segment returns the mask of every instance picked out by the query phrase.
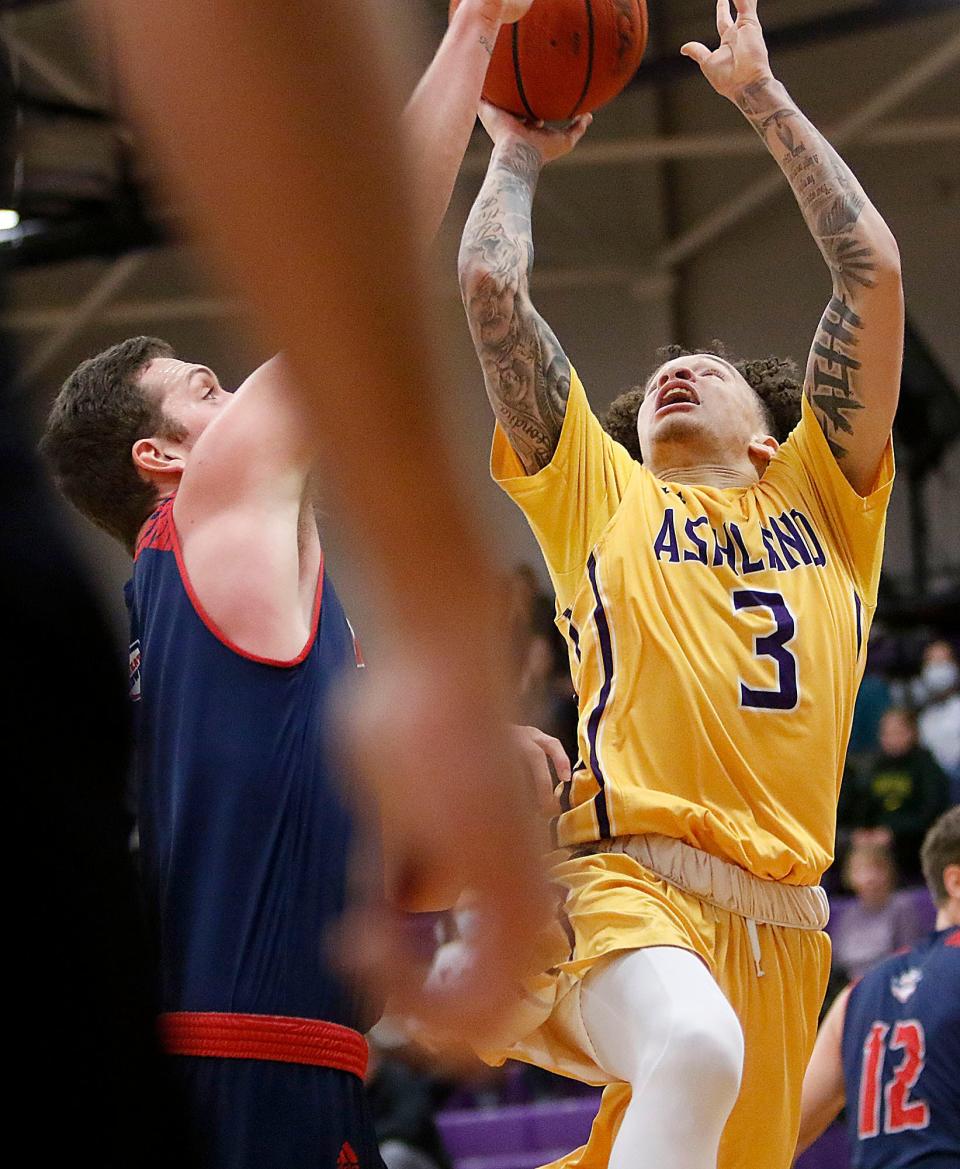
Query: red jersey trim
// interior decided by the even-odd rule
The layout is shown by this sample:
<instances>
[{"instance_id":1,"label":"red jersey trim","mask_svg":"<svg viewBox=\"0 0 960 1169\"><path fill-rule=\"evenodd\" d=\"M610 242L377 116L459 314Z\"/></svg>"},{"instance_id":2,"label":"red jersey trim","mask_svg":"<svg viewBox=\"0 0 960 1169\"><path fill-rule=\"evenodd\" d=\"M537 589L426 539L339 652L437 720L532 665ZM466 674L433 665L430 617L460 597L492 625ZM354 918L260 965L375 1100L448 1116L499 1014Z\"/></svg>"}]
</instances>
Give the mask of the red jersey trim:
<instances>
[{"instance_id":1,"label":"red jersey trim","mask_svg":"<svg viewBox=\"0 0 960 1169\"><path fill-rule=\"evenodd\" d=\"M316 640L321 613L325 566L324 552L321 548L320 564L308 638L300 653L294 658L286 660L260 656L242 648L234 641L213 621L197 595L186 568L173 512L175 496L170 496L150 518L141 530L136 547L135 560L145 548L154 548L161 551L173 551L181 580L193 608L210 633L227 648L242 658L261 664L281 668L290 668L300 665L307 658Z\"/></svg>"},{"instance_id":2,"label":"red jersey trim","mask_svg":"<svg viewBox=\"0 0 960 1169\"><path fill-rule=\"evenodd\" d=\"M368 1048L364 1037L353 1029L326 1021L284 1016L211 1012L176 1012L159 1015L158 1028L161 1044L167 1054L208 1058L251 1059L331 1068L347 1072L363 1079L367 1068Z\"/></svg>"},{"instance_id":3,"label":"red jersey trim","mask_svg":"<svg viewBox=\"0 0 960 1169\"><path fill-rule=\"evenodd\" d=\"M172 546L170 535L170 528L172 520L172 497L162 502L157 510L145 521L138 534L135 546L134 561L138 559L144 549L153 549L161 551L169 551Z\"/></svg>"}]
</instances>

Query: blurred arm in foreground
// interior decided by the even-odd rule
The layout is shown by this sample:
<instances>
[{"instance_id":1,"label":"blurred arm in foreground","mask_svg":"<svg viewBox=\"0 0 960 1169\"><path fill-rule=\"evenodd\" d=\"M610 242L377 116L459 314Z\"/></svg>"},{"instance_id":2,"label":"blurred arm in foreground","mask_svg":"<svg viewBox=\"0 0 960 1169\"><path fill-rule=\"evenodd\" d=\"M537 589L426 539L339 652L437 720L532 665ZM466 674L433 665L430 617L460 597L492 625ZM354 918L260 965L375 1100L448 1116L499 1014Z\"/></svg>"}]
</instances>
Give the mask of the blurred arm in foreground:
<instances>
[{"instance_id":1,"label":"blurred arm in foreground","mask_svg":"<svg viewBox=\"0 0 960 1169\"><path fill-rule=\"evenodd\" d=\"M440 376L426 327L425 278L419 267L414 195L396 134L401 111L377 6L367 0L326 0L323 4L290 6L280 21L274 9L232 0L173 0L159 8L127 0L101 0L93 6L109 25L132 111L142 122L171 192L182 198L191 226L230 287L242 295L268 342L282 345L306 431L317 450L336 448L336 458L324 462L348 530L358 537L384 613L404 615L390 622L393 641L351 719L358 763L379 804L396 895L410 906L448 903L467 885L489 905L488 953L482 981L445 1009L462 1031L478 1026L519 974L545 906L533 811L510 752L496 649L493 581L475 521L462 500L440 426L432 411ZM388 923L367 922L352 946L359 969L410 1006L419 996L411 968L398 960L396 936ZM452 116L465 149L475 105L460 101ZM525 4L474 3L497 28L494 11L526 8ZM408 113L408 137L416 141L417 109ZM430 457L429 479L422 472L422 456Z\"/></svg>"}]
</instances>

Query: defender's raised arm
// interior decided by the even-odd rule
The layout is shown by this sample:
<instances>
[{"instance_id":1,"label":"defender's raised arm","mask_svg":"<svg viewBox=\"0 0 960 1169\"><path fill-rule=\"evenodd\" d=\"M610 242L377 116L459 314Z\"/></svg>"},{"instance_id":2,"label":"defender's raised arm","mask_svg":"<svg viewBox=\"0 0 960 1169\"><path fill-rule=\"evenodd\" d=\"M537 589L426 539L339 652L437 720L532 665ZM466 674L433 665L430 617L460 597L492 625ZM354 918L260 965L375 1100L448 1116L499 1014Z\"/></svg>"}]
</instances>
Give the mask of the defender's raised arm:
<instances>
[{"instance_id":1,"label":"defender's raised arm","mask_svg":"<svg viewBox=\"0 0 960 1169\"><path fill-rule=\"evenodd\" d=\"M432 241L445 215L475 123L478 100L501 25L519 20L529 10L532 0L464 0L453 15L442 44L409 101L403 115L403 125L410 148L410 159L417 179L420 204L419 218L424 239Z\"/></svg>"},{"instance_id":2,"label":"defender's raised arm","mask_svg":"<svg viewBox=\"0 0 960 1169\"><path fill-rule=\"evenodd\" d=\"M488 173L464 230L459 263L461 289L474 342L483 368L487 393L496 416L528 475L549 464L559 439L570 386L570 365L552 331L533 306L529 293L529 278L533 263L532 204L542 165L569 152L580 139L591 121L590 115L575 120L565 132L532 127L485 103L480 115L495 144Z\"/></svg>"},{"instance_id":3,"label":"defender's raised arm","mask_svg":"<svg viewBox=\"0 0 960 1169\"><path fill-rule=\"evenodd\" d=\"M716 91L736 104L758 133L784 172L833 278L833 295L823 317L809 357L805 391L846 480L862 495L870 491L889 438L898 400L903 346L904 311L899 253L893 235L847 165L799 109L771 71L755 0L735 0L737 19L732 17L729 0L719 0L716 18L722 44L713 52L700 43L686 44L680 52L696 61Z\"/></svg>"}]
</instances>

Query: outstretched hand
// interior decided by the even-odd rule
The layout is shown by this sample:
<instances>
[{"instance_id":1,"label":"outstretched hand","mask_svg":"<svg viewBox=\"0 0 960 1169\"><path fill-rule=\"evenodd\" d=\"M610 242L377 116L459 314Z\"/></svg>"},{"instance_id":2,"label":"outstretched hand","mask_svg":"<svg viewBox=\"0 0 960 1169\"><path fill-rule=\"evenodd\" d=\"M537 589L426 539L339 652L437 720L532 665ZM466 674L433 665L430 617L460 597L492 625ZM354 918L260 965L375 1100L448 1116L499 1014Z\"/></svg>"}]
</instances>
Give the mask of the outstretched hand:
<instances>
[{"instance_id":1,"label":"outstretched hand","mask_svg":"<svg viewBox=\"0 0 960 1169\"><path fill-rule=\"evenodd\" d=\"M548 163L572 151L592 123L592 114L581 115L562 128L524 121L484 100L480 105L479 114L481 121L495 145L510 137L519 138L536 150L543 162Z\"/></svg>"},{"instance_id":2,"label":"outstretched hand","mask_svg":"<svg viewBox=\"0 0 960 1169\"><path fill-rule=\"evenodd\" d=\"M681 49L681 54L695 61L700 67L704 75L718 93L735 102L744 88L771 77L768 54L757 12L757 0L732 0L736 11L736 20L731 11L731 0L717 0L717 27L721 42L719 47L712 51L700 42L688 42Z\"/></svg>"}]
</instances>

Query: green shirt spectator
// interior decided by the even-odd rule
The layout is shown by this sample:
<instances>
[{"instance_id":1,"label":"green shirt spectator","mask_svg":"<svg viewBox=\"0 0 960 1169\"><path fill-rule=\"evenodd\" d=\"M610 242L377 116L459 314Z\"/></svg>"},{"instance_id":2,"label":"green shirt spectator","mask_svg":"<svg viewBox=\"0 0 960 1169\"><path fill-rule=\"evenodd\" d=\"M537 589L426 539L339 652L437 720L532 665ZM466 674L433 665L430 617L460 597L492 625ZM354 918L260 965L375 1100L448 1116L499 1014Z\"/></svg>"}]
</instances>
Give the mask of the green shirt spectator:
<instances>
[{"instance_id":1,"label":"green shirt spectator","mask_svg":"<svg viewBox=\"0 0 960 1169\"><path fill-rule=\"evenodd\" d=\"M900 874L910 882L921 881L919 853L924 835L933 822L949 807L949 780L931 753L918 744L916 716L905 708L892 708L883 715L880 727L880 750L859 775L854 776L844 785L838 811L839 827L853 833L866 829L877 830L876 839L890 840Z\"/></svg>"}]
</instances>

